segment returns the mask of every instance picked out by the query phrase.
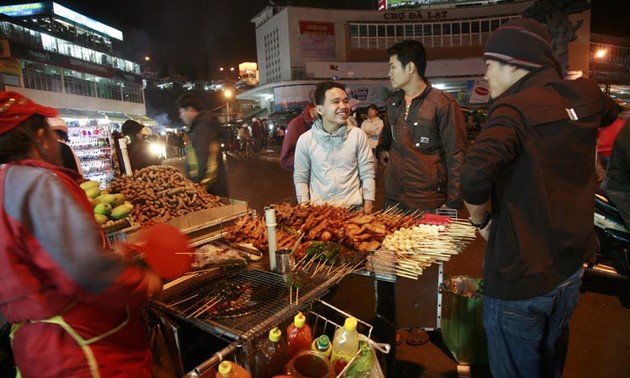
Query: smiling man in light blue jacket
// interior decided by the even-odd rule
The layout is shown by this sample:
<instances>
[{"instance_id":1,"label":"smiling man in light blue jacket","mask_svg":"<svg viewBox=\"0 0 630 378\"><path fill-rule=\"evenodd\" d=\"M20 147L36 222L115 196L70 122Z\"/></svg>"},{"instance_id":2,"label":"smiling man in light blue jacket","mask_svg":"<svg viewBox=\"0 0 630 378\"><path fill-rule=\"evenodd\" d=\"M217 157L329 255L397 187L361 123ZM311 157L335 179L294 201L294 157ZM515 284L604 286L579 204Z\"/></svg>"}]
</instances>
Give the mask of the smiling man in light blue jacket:
<instances>
[{"instance_id":1,"label":"smiling man in light blue jacket","mask_svg":"<svg viewBox=\"0 0 630 378\"><path fill-rule=\"evenodd\" d=\"M366 136L362 130L346 123L351 111L347 94L343 85L335 82L324 82L317 85L315 92L316 110L320 118L314 122L311 130L301 135L296 146L294 166L294 181L298 202L326 203L363 209L367 213L372 213L375 199L375 179L374 158Z\"/></svg>"}]
</instances>

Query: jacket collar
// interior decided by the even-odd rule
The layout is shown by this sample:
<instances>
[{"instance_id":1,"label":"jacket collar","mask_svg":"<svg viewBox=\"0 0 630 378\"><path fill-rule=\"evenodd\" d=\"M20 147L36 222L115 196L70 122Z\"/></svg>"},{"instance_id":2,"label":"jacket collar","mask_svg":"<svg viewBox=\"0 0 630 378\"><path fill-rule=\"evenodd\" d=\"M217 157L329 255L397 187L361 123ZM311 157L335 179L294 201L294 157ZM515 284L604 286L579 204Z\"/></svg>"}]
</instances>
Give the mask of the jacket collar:
<instances>
[{"instance_id":1,"label":"jacket collar","mask_svg":"<svg viewBox=\"0 0 630 378\"><path fill-rule=\"evenodd\" d=\"M405 95L404 90L400 89L395 92L391 96L389 100L389 104L393 106L397 106L402 103L404 104L404 99ZM414 102L425 98L430 92L433 89L431 84L428 81L424 90L417 96L413 98L412 102Z\"/></svg>"},{"instance_id":2,"label":"jacket collar","mask_svg":"<svg viewBox=\"0 0 630 378\"><path fill-rule=\"evenodd\" d=\"M537 86L542 86L550 82L559 80L562 78L555 67L551 66L546 66L536 70L532 71L511 86L507 90L494 100L494 102L504 98L518 93L527 88Z\"/></svg>"},{"instance_id":3,"label":"jacket collar","mask_svg":"<svg viewBox=\"0 0 630 378\"><path fill-rule=\"evenodd\" d=\"M321 119L316 119L313 123L311 130L316 136L342 137L345 138L349 130L353 126L348 124L342 125L338 130L333 133L329 133L323 129L323 123Z\"/></svg>"}]
</instances>

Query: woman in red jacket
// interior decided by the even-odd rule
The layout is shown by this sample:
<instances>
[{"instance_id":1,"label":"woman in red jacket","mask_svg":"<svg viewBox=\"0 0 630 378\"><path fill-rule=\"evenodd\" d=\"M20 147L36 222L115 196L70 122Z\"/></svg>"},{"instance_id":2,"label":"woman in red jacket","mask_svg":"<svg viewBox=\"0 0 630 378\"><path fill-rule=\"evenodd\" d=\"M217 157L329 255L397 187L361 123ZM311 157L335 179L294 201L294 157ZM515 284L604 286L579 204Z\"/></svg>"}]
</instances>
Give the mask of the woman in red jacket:
<instances>
[{"instance_id":1,"label":"woman in red jacket","mask_svg":"<svg viewBox=\"0 0 630 378\"><path fill-rule=\"evenodd\" d=\"M0 278L0 312L12 326L12 344L15 362L22 377L151 377L151 354L136 307L161 290L161 280L152 270L133 264L123 256L112 251L93 217L91 204L82 190L74 181L73 172L60 167L56 139L45 118L56 116L54 109L41 106L15 92L0 92Z\"/></svg>"}]
</instances>

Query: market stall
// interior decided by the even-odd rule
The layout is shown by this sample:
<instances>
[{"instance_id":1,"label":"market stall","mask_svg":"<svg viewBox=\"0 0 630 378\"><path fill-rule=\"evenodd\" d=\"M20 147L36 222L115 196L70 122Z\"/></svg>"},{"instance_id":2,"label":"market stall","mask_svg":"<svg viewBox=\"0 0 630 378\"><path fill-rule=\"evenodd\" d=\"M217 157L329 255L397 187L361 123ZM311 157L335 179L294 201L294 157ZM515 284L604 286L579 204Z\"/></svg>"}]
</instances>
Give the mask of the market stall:
<instances>
[{"instance_id":1,"label":"market stall","mask_svg":"<svg viewBox=\"0 0 630 378\"><path fill-rule=\"evenodd\" d=\"M404 214L393 209L368 215L348 209L326 205L305 205L277 204L269 207L265 214L257 214L238 201L223 199L212 201L187 182L173 167L150 167L122 180L113 181L111 189L129 198L133 206L132 214L138 231L119 230L112 242L133 242L143 229L152 224L163 222L176 227L192 239L193 250L179 253L194 256L193 270L166 285L164 292L152 302L152 317L169 336L162 336L178 373L199 376L207 374L223 359L233 359L249 369L255 369L254 354L258 344L274 326L284 327L300 311L313 318L322 298L344 278L350 275L363 275L375 280L378 321L373 335L371 325L368 336L393 347L397 324L395 296L390 295L399 279L426 281L428 303L421 311L428 321L424 328L439 329L440 287L442 278L442 263L461 250L474 236L474 229L465 222L443 215L419 214ZM395 351L384 361L388 377L395 373ZM182 338L183 329L192 329L193 338ZM341 311L352 313L354 309L341 306ZM200 201L204 201L200 208L193 207Z\"/></svg>"}]
</instances>

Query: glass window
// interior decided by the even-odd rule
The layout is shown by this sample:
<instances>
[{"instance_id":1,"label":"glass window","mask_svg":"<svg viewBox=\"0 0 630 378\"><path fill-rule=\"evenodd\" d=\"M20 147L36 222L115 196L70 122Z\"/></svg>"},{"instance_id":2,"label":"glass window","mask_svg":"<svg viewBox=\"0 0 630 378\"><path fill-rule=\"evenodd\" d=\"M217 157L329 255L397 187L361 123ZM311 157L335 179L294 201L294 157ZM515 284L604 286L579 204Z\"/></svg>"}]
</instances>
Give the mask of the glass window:
<instances>
[{"instance_id":1,"label":"glass window","mask_svg":"<svg viewBox=\"0 0 630 378\"><path fill-rule=\"evenodd\" d=\"M53 37L46 34L42 34L41 37L42 42L42 46L46 51L50 51L56 53L58 52L57 43L57 39Z\"/></svg>"},{"instance_id":2,"label":"glass window","mask_svg":"<svg viewBox=\"0 0 630 378\"><path fill-rule=\"evenodd\" d=\"M376 25L369 25L368 28L368 32L370 37L374 37L377 36L377 30Z\"/></svg>"},{"instance_id":3,"label":"glass window","mask_svg":"<svg viewBox=\"0 0 630 378\"><path fill-rule=\"evenodd\" d=\"M23 60L21 61L22 69L22 73L25 87L27 88L53 92L62 92L61 75L60 69L48 65Z\"/></svg>"},{"instance_id":4,"label":"glass window","mask_svg":"<svg viewBox=\"0 0 630 378\"><path fill-rule=\"evenodd\" d=\"M488 20L483 20L479 23L481 23L481 32L490 32L490 21Z\"/></svg>"},{"instance_id":5,"label":"glass window","mask_svg":"<svg viewBox=\"0 0 630 378\"><path fill-rule=\"evenodd\" d=\"M479 33L480 31L480 22L478 21L472 21L471 24L471 31L474 33Z\"/></svg>"},{"instance_id":6,"label":"glass window","mask_svg":"<svg viewBox=\"0 0 630 378\"><path fill-rule=\"evenodd\" d=\"M350 36L354 37L358 36L359 30L359 29L358 25L354 24L350 24L349 28Z\"/></svg>"}]
</instances>

